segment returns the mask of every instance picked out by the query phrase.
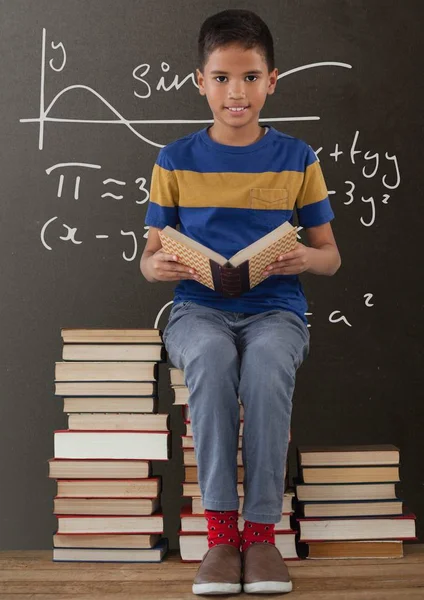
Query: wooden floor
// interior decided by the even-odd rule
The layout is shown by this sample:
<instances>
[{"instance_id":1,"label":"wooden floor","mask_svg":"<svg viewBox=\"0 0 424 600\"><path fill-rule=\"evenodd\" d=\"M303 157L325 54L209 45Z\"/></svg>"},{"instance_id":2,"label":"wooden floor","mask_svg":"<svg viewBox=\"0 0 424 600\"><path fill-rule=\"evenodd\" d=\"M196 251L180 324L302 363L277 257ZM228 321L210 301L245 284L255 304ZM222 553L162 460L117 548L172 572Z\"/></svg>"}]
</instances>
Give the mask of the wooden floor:
<instances>
[{"instance_id":1,"label":"wooden floor","mask_svg":"<svg viewBox=\"0 0 424 600\"><path fill-rule=\"evenodd\" d=\"M50 551L17 551L13 552L0 552L0 600L113 600L160 599L179 600L196 598L191 591L192 582L199 563L181 563L178 553L172 550L162 564L52 563ZM295 589L285 597L295 600L405 600L424 599L424 544L405 546L405 557L401 559L381 560L298 561L288 563ZM277 598L283 595L265 595L241 594L237 596L218 596L222 598Z\"/></svg>"}]
</instances>

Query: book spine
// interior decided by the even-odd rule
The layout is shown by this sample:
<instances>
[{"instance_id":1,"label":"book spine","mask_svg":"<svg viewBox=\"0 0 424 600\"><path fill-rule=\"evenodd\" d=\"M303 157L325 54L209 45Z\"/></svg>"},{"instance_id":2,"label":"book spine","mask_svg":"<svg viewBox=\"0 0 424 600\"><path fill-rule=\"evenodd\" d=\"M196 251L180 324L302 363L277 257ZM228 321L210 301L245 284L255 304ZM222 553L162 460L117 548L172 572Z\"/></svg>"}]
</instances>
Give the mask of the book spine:
<instances>
[{"instance_id":1,"label":"book spine","mask_svg":"<svg viewBox=\"0 0 424 600\"><path fill-rule=\"evenodd\" d=\"M250 287L248 261L237 267L225 267L218 265L215 261L210 261L210 264L215 290L223 295L223 297L237 297L246 292L249 291Z\"/></svg>"}]
</instances>

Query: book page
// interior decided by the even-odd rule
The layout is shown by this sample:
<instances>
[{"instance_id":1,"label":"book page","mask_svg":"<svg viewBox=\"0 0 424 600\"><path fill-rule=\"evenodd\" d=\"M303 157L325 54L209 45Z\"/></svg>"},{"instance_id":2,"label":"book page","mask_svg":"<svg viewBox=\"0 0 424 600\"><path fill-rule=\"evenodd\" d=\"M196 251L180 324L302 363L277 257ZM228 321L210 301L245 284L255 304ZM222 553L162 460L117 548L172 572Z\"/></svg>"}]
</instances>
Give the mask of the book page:
<instances>
[{"instance_id":1,"label":"book page","mask_svg":"<svg viewBox=\"0 0 424 600\"><path fill-rule=\"evenodd\" d=\"M163 235L165 235L195 251L218 263L219 265L223 266L227 263L227 259L223 256L216 252L210 249L206 246L192 239L178 231L168 226L163 229L159 233L161 240Z\"/></svg>"},{"instance_id":2,"label":"book page","mask_svg":"<svg viewBox=\"0 0 424 600\"><path fill-rule=\"evenodd\" d=\"M260 252L276 241L293 231L297 231L298 230L287 221L269 233L232 256L229 260L232 266L236 267Z\"/></svg>"}]
</instances>

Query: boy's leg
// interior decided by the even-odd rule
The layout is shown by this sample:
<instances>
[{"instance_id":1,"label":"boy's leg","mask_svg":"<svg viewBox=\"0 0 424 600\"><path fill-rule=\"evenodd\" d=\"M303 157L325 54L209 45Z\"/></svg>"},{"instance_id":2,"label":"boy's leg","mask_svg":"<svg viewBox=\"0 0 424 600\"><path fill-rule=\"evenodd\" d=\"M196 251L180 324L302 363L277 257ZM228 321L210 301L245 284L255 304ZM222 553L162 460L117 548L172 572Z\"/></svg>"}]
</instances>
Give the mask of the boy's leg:
<instances>
[{"instance_id":1,"label":"boy's leg","mask_svg":"<svg viewBox=\"0 0 424 600\"><path fill-rule=\"evenodd\" d=\"M228 324L224 312L190 302L176 304L172 309L168 323L164 331L163 338L170 360L176 368L184 370L185 382L189 390L189 405L200 489L204 508L216 511L238 510L239 504L237 489L237 457L240 416L238 400L238 392L240 367L235 338Z\"/></svg>"},{"instance_id":2,"label":"boy's leg","mask_svg":"<svg viewBox=\"0 0 424 600\"><path fill-rule=\"evenodd\" d=\"M203 506L213 512L207 513L208 541L209 549L204 555L193 582L192 590L194 594L232 594L241 592L241 556L239 550L240 539L237 527L237 513L239 505L237 490L237 455L240 414L238 399L239 371L239 358L234 335L229 328L224 312L187 302L173 306L163 338L170 358L175 367L184 370L186 384L189 390L189 404L197 466Z\"/></svg>"},{"instance_id":3,"label":"boy's leg","mask_svg":"<svg viewBox=\"0 0 424 600\"><path fill-rule=\"evenodd\" d=\"M241 360L239 393L244 406L244 424L242 452L245 471L243 517L246 521L271 524L279 522L281 518L284 488L284 468L286 461L296 372L309 352L309 332L305 323L296 315L288 311L274 310L249 317L238 323L238 345L240 350Z\"/></svg>"},{"instance_id":4,"label":"boy's leg","mask_svg":"<svg viewBox=\"0 0 424 600\"><path fill-rule=\"evenodd\" d=\"M241 356L240 395L244 406L243 457L245 472L244 484L245 496L243 510L245 528L242 534L243 578L243 590L247 593L284 593L293 590L288 570L280 553L274 544L274 526L281 518L284 487L284 467L286 462L296 370L306 357L309 349L309 333L307 327L299 317L287 311L268 311L244 320L240 323L238 343Z\"/></svg>"}]
</instances>

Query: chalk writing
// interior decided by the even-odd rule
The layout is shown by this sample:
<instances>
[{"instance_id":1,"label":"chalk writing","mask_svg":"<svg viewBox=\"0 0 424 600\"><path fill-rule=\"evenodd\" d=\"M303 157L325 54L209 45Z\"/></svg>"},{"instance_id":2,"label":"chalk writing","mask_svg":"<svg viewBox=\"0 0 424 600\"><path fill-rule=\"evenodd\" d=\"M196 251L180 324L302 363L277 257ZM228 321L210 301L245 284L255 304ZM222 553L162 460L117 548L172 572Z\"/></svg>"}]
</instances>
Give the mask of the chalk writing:
<instances>
[{"instance_id":1,"label":"chalk writing","mask_svg":"<svg viewBox=\"0 0 424 600\"><path fill-rule=\"evenodd\" d=\"M346 316L342 314L340 310L334 310L329 314L328 318L328 322L335 325L342 324L352 328L352 325ZM164 325L161 325L161 318L167 308L173 305L173 301L171 300L163 305L157 314L155 318L153 327L163 329L167 321L164 321ZM375 305L370 303L373 297L373 293L368 293L364 295L365 301L364 303L366 307L372 307ZM308 318L315 314L311 312L305 312L305 316ZM307 327L310 328L312 325L308 321Z\"/></svg>"},{"instance_id":2,"label":"chalk writing","mask_svg":"<svg viewBox=\"0 0 424 600\"><path fill-rule=\"evenodd\" d=\"M123 231L121 228L120 233L121 236L129 236L134 251L128 256L125 251L122 254L123 259L129 262L135 260L138 250L137 238L134 231ZM67 230L66 235L59 235L59 239L65 242L70 242L75 245L80 245L84 241L76 239L78 227L71 227L63 222L61 226ZM51 251L52 247L47 243L46 239L47 231L51 225L59 218L55 216L45 222L42 227L40 236L42 244L47 250ZM102 234L95 234L95 239L108 239L110 235ZM49 232L49 235L53 236L57 235Z\"/></svg>"},{"instance_id":3,"label":"chalk writing","mask_svg":"<svg viewBox=\"0 0 424 600\"><path fill-rule=\"evenodd\" d=\"M46 44L47 32L43 27L42 35L39 117L19 119L21 123L39 123L39 149L42 150L44 146L44 131L46 122L65 123L63 122L84 123L120 124L128 128L133 134L146 143L161 149L165 145L148 138L135 129L134 125L151 124L179 124L212 123L214 119L127 119L109 102L98 92L90 86L78 84L68 86L56 94L47 107L45 105L46 63ZM88 94L93 95L111 111L115 118L109 119L81 119L53 117L49 116L54 106L61 97L72 92L74 90L85 90ZM145 78L150 74L151 66L146 62L135 67L132 74L134 79L143 86L138 91L134 91L134 95L142 100L150 97L152 92L152 86ZM163 74L156 86L156 91L170 92L172 90L180 90L183 85L189 82L194 88L198 87L193 73L188 73L181 82L176 74L171 83L167 86ZM303 65L279 74L278 79L285 78L301 71L317 68L332 67L351 69L352 65L335 61L327 61ZM60 43L56 45L52 43L52 49L60 54L58 60L62 61L59 67L54 67L52 58L47 65L55 72L64 70L67 58L64 45ZM315 121L321 118L317 116L283 117L278 116L259 120L269 122L298 121ZM170 68L169 64L161 61L161 71L167 73Z\"/></svg>"},{"instance_id":4,"label":"chalk writing","mask_svg":"<svg viewBox=\"0 0 424 600\"><path fill-rule=\"evenodd\" d=\"M367 196L357 192L357 184L353 181L349 179L344 181L347 188L343 193L348 199L342 203L346 206L352 205L356 199L360 198L360 202L369 207L367 210L368 218L361 215L359 220L364 227L371 227L375 222L377 214L377 204L381 204L388 205L391 194L386 193L386 190L394 190L399 187L401 180L400 170L397 157L395 154L384 153L384 164L381 158L381 153L377 151L361 150L358 143L360 133L358 129L354 135L347 153L339 149L339 143L335 144L334 151L328 153L328 156L334 159L338 164L343 165L343 160L339 161L339 157L345 154L349 157L351 165L358 166L356 155L363 155L363 159L367 162L362 166L360 174L365 180L370 180L378 175L384 188L381 194L381 198L374 195ZM314 151L319 161L323 151L323 146ZM336 195L336 190L329 190L329 195Z\"/></svg>"}]
</instances>

